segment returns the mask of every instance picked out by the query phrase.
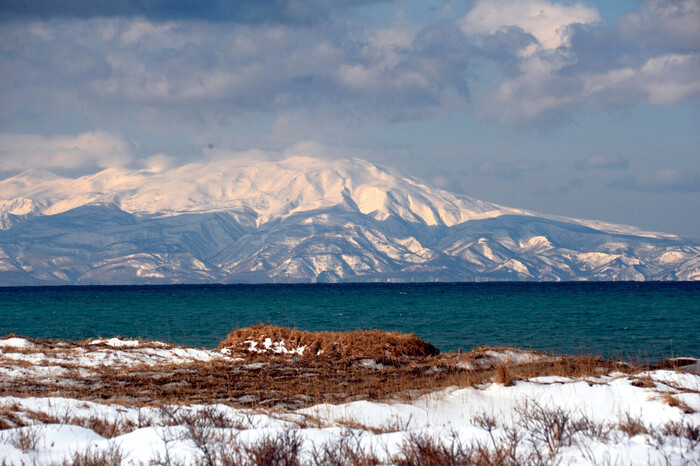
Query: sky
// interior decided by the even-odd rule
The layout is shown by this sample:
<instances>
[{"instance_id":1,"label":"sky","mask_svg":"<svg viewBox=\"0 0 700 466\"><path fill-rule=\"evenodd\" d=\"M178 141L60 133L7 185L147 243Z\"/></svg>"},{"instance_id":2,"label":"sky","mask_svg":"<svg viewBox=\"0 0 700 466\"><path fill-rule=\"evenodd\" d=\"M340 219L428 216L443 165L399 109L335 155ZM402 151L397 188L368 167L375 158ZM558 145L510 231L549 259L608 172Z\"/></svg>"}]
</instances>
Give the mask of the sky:
<instances>
[{"instance_id":1,"label":"sky","mask_svg":"<svg viewBox=\"0 0 700 466\"><path fill-rule=\"evenodd\" d=\"M3 0L0 11L0 180L34 167L77 177L111 167L164 170L190 162L225 157L283 158L292 155L337 158L358 157L399 170L443 188L502 205L579 218L593 218L700 239L700 0L635 0L597 1L503 0L448 1L298 0L181 1L149 0Z\"/></svg>"}]
</instances>

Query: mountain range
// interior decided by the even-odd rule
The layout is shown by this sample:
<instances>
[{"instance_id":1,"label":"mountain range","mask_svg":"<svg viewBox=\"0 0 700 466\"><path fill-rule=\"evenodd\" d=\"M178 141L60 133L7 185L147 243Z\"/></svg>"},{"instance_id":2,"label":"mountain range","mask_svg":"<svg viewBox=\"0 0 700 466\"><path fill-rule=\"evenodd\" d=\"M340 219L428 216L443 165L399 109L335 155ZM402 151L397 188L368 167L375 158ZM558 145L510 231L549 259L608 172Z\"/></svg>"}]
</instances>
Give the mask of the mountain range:
<instances>
[{"instance_id":1,"label":"mountain range","mask_svg":"<svg viewBox=\"0 0 700 466\"><path fill-rule=\"evenodd\" d=\"M162 172L113 168L78 178L67 178L34 168L0 182L0 285L125 284L386 281L581 280L700 280L700 245L677 236L598 221L568 218L501 206L443 190L394 170L357 159L331 161L304 157L295 157L280 161L223 160L190 164Z\"/></svg>"}]
</instances>

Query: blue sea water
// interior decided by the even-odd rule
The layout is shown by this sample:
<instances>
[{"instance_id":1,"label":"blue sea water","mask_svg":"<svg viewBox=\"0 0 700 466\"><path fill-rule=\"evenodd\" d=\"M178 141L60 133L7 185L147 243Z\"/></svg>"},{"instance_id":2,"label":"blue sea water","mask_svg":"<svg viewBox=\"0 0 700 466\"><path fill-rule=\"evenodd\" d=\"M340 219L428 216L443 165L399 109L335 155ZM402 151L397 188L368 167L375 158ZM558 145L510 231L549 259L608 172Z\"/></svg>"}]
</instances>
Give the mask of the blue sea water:
<instances>
[{"instance_id":1,"label":"blue sea water","mask_svg":"<svg viewBox=\"0 0 700 466\"><path fill-rule=\"evenodd\" d=\"M72 339L119 336L157 339L185 345L214 347L233 329L261 322L310 330L342 330L374 328L414 333L434 344L443 351L466 350L483 345L524 347L560 353L631 357L646 361L671 356L700 356L700 283L579 283L349 284L273 285L117 286L0 288L0 336L12 333L29 337Z\"/></svg>"}]
</instances>

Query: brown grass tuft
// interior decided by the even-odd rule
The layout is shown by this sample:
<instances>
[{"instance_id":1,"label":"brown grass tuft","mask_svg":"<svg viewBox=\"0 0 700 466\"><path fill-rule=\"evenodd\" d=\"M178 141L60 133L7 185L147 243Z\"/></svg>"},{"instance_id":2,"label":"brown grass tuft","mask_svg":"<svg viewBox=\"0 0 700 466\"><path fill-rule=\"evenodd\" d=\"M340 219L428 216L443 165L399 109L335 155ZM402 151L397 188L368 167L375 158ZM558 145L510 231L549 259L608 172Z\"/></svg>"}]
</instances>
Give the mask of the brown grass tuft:
<instances>
[{"instance_id":1,"label":"brown grass tuft","mask_svg":"<svg viewBox=\"0 0 700 466\"><path fill-rule=\"evenodd\" d=\"M453 466L469 464L479 464L471 459L470 451L457 439L456 435L452 437L452 443L445 443L436 438L425 435L411 434L404 442L402 446L401 453L398 457L393 459L398 466Z\"/></svg>"},{"instance_id":2,"label":"brown grass tuft","mask_svg":"<svg viewBox=\"0 0 700 466\"><path fill-rule=\"evenodd\" d=\"M676 407L680 409L687 414L694 414L695 412L689 405L682 400L680 400L669 393L663 394L662 401L672 407Z\"/></svg>"},{"instance_id":3,"label":"brown grass tuft","mask_svg":"<svg viewBox=\"0 0 700 466\"><path fill-rule=\"evenodd\" d=\"M288 350L304 347L303 357L339 358L384 360L388 358L419 357L433 356L439 354L439 350L434 346L412 334L406 334L376 330L341 332L311 332L283 327L259 324L249 327L235 330L219 345L218 350L226 348L230 350L232 354L250 354L251 342L257 342L257 349L263 349L265 340L269 338L274 343L283 343Z\"/></svg>"},{"instance_id":4,"label":"brown grass tuft","mask_svg":"<svg viewBox=\"0 0 700 466\"><path fill-rule=\"evenodd\" d=\"M654 388L655 384L653 380L649 374L644 374L633 378L631 385L636 387L643 388Z\"/></svg>"},{"instance_id":5,"label":"brown grass tuft","mask_svg":"<svg viewBox=\"0 0 700 466\"><path fill-rule=\"evenodd\" d=\"M123 463L125 458L121 450L117 444L110 444L110 447L106 450L87 449L83 451L74 452L70 459L67 461L63 462L63 466L119 466Z\"/></svg>"},{"instance_id":6,"label":"brown grass tuft","mask_svg":"<svg viewBox=\"0 0 700 466\"><path fill-rule=\"evenodd\" d=\"M505 386L513 386L515 381L511 373L508 368L505 364L501 364L496 367L494 378L494 382L499 384L503 384Z\"/></svg>"},{"instance_id":7,"label":"brown grass tuft","mask_svg":"<svg viewBox=\"0 0 700 466\"><path fill-rule=\"evenodd\" d=\"M619 421L617 428L631 437L638 435L644 434L648 434L649 430L644 424L640 418L634 417L628 413Z\"/></svg>"}]
</instances>

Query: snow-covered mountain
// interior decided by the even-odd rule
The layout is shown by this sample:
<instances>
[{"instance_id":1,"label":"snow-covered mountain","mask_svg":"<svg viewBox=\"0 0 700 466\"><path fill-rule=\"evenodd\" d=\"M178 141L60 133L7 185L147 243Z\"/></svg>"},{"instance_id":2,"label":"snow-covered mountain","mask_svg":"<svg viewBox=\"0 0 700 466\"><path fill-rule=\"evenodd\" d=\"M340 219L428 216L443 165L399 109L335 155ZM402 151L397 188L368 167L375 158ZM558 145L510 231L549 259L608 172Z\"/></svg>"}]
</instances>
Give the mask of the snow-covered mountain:
<instances>
[{"instance_id":1,"label":"snow-covered mountain","mask_svg":"<svg viewBox=\"0 0 700 466\"><path fill-rule=\"evenodd\" d=\"M0 285L240 282L538 280L700 280L700 246L673 235L641 231L633 227L547 215L500 206L441 190L395 171L357 159L336 161L296 157L277 162L226 160L202 164L191 164L160 173L142 170L110 169L77 179L63 178L46 171L30 170L0 182Z\"/></svg>"}]
</instances>

